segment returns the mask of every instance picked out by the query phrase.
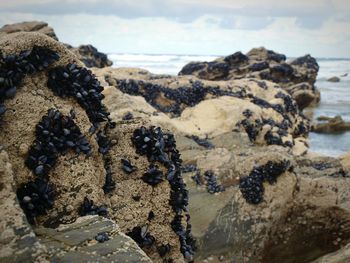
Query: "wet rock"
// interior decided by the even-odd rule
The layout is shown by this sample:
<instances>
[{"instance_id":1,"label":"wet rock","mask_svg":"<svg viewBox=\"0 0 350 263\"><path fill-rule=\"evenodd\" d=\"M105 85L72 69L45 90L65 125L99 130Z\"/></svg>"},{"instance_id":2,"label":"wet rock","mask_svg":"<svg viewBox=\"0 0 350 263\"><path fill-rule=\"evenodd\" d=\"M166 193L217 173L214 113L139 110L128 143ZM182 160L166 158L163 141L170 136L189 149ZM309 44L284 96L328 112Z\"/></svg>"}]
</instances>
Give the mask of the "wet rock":
<instances>
[{"instance_id":1,"label":"wet rock","mask_svg":"<svg viewBox=\"0 0 350 263\"><path fill-rule=\"evenodd\" d=\"M336 76L334 76L332 77L327 79L328 82L332 82L337 83L335 82L340 82L340 78Z\"/></svg>"},{"instance_id":2,"label":"wet rock","mask_svg":"<svg viewBox=\"0 0 350 263\"><path fill-rule=\"evenodd\" d=\"M321 116L317 118L318 123L314 123L311 127L311 131L318 133L338 133L345 132L350 130L350 122L345 122L342 118L342 117L338 115L332 118L332 117Z\"/></svg>"}]
</instances>

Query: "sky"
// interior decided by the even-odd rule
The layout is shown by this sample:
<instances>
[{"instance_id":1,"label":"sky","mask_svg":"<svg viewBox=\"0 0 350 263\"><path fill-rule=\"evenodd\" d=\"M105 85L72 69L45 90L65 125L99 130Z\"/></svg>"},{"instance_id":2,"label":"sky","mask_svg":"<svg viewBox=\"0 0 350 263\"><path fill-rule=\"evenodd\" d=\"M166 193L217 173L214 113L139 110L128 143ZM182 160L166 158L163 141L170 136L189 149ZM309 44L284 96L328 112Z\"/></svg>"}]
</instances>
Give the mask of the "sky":
<instances>
[{"instance_id":1,"label":"sky","mask_svg":"<svg viewBox=\"0 0 350 263\"><path fill-rule=\"evenodd\" d=\"M201 0L43 0L0 0L0 26L17 22L37 20L48 22L54 29L60 41L76 46L83 44L92 44L102 51L109 53L177 54L220 55L228 55L238 51L246 52L255 47L263 46L291 57L301 56L305 54L310 54L317 57L343 57L350 58L350 0Z\"/></svg>"}]
</instances>

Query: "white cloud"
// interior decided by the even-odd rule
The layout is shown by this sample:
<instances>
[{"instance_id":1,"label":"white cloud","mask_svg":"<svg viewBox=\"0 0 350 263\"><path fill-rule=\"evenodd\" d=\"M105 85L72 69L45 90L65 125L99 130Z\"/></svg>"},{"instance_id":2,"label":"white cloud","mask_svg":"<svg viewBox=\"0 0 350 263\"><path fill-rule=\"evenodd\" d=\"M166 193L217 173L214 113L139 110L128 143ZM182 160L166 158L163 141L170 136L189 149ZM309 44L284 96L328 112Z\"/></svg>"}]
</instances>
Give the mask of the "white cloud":
<instances>
[{"instance_id":1,"label":"white cloud","mask_svg":"<svg viewBox=\"0 0 350 263\"><path fill-rule=\"evenodd\" d=\"M172 6L178 4L178 10L172 10L174 16L187 6L196 6L200 2L202 6L212 7L212 10L242 8L249 11L237 14L223 13L197 13L197 17L187 20L162 15L151 15L158 10L154 7L155 0L136 2L116 0L111 2L120 4L126 2L134 7L137 3L144 13L149 13L149 16L139 15L129 19L114 15L107 15L86 13L62 14L40 14L28 12L0 12L0 25L15 22L34 20L47 21L55 30L60 40L75 45L91 43L103 51L108 52L203 54L227 55L239 50L246 52L252 47L263 46L284 53L289 56L299 56L308 53L320 57L350 57L350 22L347 16L342 18L344 12L350 9L346 1L334 0L285 1L242 1L222 0L218 1L204 0L175 0L167 1L166 6ZM42 2L57 3L57 0L47 0ZM97 0L88 0L84 2L94 4ZM61 0L65 1L78 2L75 0ZM186 10L189 15L191 10ZM261 13L257 12L260 7Z\"/></svg>"}]
</instances>

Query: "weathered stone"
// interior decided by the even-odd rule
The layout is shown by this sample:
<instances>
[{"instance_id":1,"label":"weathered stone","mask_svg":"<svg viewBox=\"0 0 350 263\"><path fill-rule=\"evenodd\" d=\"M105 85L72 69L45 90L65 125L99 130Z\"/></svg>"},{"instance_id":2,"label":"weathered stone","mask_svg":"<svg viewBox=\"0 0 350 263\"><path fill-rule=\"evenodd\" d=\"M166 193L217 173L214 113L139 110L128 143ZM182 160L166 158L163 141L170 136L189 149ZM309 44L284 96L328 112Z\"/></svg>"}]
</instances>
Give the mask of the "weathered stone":
<instances>
[{"instance_id":1,"label":"weathered stone","mask_svg":"<svg viewBox=\"0 0 350 263\"><path fill-rule=\"evenodd\" d=\"M311 129L313 132L320 133L338 133L345 132L350 130L350 122L347 122L343 120L341 116L338 115L334 117L319 116L317 119L318 122L314 123L311 125Z\"/></svg>"},{"instance_id":2,"label":"weathered stone","mask_svg":"<svg viewBox=\"0 0 350 263\"><path fill-rule=\"evenodd\" d=\"M8 155L4 150L0 150L0 208L2 215L0 218L0 262L33 262L35 259L46 251L45 247L39 243L32 230L26 220L22 210L19 205L14 190L15 186L13 168L10 163Z\"/></svg>"},{"instance_id":3,"label":"weathered stone","mask_svg":"<svg viewBox=\"0 0 350 263\"><path fill-rule=\"evenodd\" d=\"M24 22L6 25L5 25L1 28L0 29L0 33L4 33L8 34L18 32L37 32L42 33L56 40L58 40L58 39L53 29L54 28L49 27L48 24L49 23L37 21L31 21L29 22Z\"/></svg>"}]
</instances>

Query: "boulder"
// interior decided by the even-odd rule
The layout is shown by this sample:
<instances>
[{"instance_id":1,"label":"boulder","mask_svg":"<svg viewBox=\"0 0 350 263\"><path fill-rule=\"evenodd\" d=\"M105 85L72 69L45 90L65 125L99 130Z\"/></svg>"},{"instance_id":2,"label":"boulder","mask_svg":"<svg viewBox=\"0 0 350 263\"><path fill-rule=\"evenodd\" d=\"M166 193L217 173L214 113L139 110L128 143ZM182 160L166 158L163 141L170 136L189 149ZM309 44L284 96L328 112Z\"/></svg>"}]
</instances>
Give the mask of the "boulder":
<instances>
[{"instance_id":1,"label":"boulder","mask_svg":"<svg viewBox=\"0 0 350 263\"><path fill-rule=\"evenodd\" d=\"M90 45L81 45L77 48L71 47L70 48L85 65L87 67L95 67L99 68L110 67L113 63L112 61L108 59L107 55L103 53L98 51L94 46Z\"/></svg>"},{"instance_id":2,"label":"boulder","mask_svg":"<svg viewBox=\"0 0 350 263\"><path fill-rule=\"evenodd\" d=\"M335 82L340 82L340 78L336 76L334 76L332 77L327 79L328 82L332 82L337 83Z\"/></svg>"},{"instance_id":3,"label":"boulder","mask_svg":"<svg viewBox=\"0 0 350 263\"><path fill-rule=\"evenodd\" d=\"M350 122L345 122L342 118L342 117L338 115L334 117L321 116L317 118L317 121L320 121L312 124L311 129L313 132L320 133L338 133L348 131L350 130Z\"/></svg>"},{"instance_id":4,"label":"boulder","mask_svg":"<svg viewBox=\"0 0 350 263\"><path fill-rule=\"evenodd\" d=\"M18 32L37 32L42 33L56 40L58 40L58 39L53 29L53 28L48 26L48 23L39 21L31 21L27 22L24 22L4 25L0 30L0 34L4 33L8 34Z\"/></svg>"},{"instance_id":5,"label":"boulder","mask_svg":"<svg viewBox=\"0 0 350 263\"><path fill-rule=\"evenodd\" d=\"M268 80L278 84L292 95L296 100L300 109L302 109L313 104L317 104L319 100L319 94L314 85L319 67L315 59L309 55L306 55L290 61L286 61L286 56L264 48L254 48L245 55L240 52L235 53L226 57L219 58L210 62L192 62L184 66L178 75L193 75L201 79L210 80L230 80L235 79L250 78Z\"/></svg>"},{"instance_id":6,"label":"boulder","mask_svg":"<svg viewBox=\"0 0 350 263\"><path fill-rule=\"evenodd\" d=\"M2 52L0 75L0 90L1 130L0 143L7 151L15 176L13 184L20 204L30 224L37 227L56 228L61 224L71 224L82 216L91 215L107 216L120 226L121 231L133 238L153 261L174 260L181 262L192 259L194 252L194 247L187 209L188 197L186 188L180 171L181 163L172 134L159 128L152 127L145 121L133 120L116 124L110 117L108 110L103 103L103 88L93 74L62 44L43 34L27 32L19 32L6 35L0 38L0 48ZM81 258L98 261L98 253L106 253L114 259L116 247L108 248L101 245L98 251L93 248L86 248L76 251L66 251L62 260L67 263ZM45 243L58 243L54 239L60 235L66 239L67 233L58 234L59 228L47 241L48 231L54 230L45 230ZM72 231L77 239L85 237L80 232L86 232L91 226L87 225L77 231ZM1 225L8 226L6 217L1 217ZM58 241L75 246L69 239ZM115 240L122 249L125 241ZM36 237L31 238L29 245L36 242ZM121 258L128 259L128 250ZM157 151L150 150L157 146ZM10 250L3 255L9 255Z\"/></svg>"}]
</instances>

